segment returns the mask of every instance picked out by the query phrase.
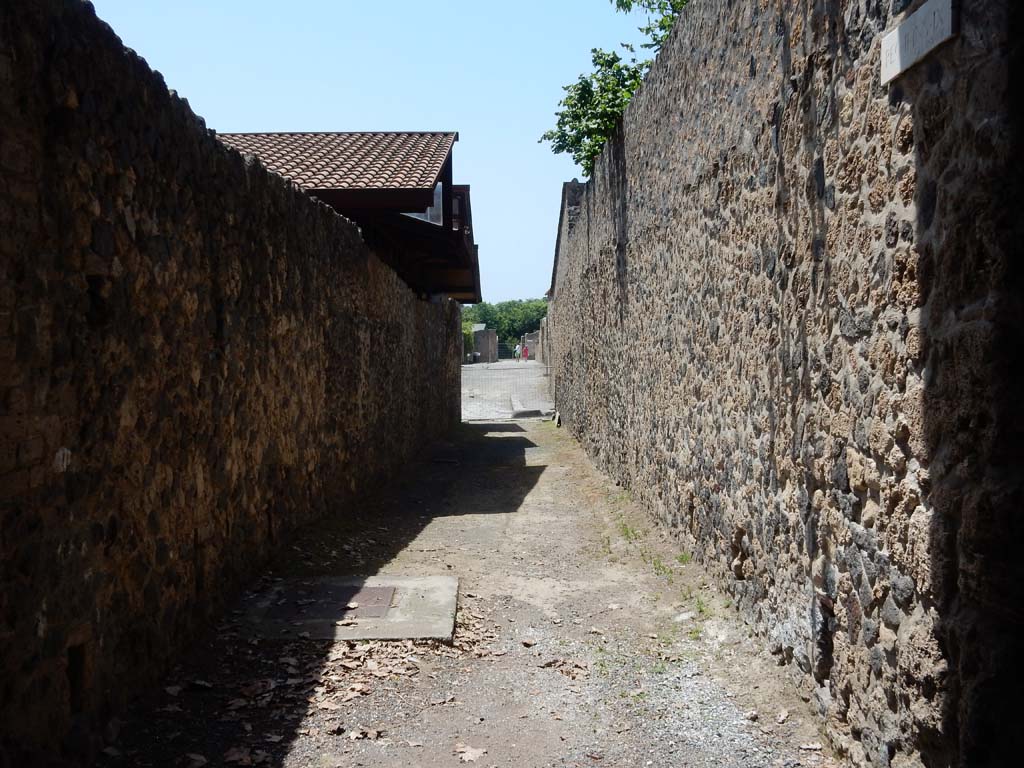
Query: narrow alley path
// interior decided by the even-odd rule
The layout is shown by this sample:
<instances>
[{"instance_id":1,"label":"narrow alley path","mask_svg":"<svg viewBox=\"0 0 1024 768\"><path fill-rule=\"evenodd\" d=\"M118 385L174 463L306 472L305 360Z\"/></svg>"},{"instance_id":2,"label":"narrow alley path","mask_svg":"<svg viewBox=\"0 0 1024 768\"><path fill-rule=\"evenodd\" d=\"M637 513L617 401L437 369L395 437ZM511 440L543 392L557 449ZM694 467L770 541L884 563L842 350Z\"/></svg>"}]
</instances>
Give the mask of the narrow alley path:
<instances>
[{"instance_id":1,"label":"narrow alley path","mask_svg":"<svg viewBox=\"0 0 1024 768\"><path fill-rule=\"evenodd\" d=\"M547 366L534 360L524 361L503 360L493 363L479 363L462 366L461 376L462 388L462 417L464 421L498 421L518 418L522 415L539 416L551 414L554 409L551 401L549 373Z\"/></svg>"},{"instance_id":2,"label":"narrow alley path","mask_svg":"<svg viewBox=\"0 0 1024 768\"><path fill-rule=\"evenodd\" d=\"M338 766L661 766L834 766L813 713L768 654L759 653L726 599L707 584L701 569L660 536L628 498L595 470L573 440L547 420L463 425L457 439L426 456L403 479L363 506L357 519L322 522L296 537L252 590L263 590L280 579L352 574L455 575L460 579L460 606L454 646L412 641L353 643L253 636L236 609L132 715L99 765L165 766L240 765L331 768Z\"/></svg>"}]
</instances>

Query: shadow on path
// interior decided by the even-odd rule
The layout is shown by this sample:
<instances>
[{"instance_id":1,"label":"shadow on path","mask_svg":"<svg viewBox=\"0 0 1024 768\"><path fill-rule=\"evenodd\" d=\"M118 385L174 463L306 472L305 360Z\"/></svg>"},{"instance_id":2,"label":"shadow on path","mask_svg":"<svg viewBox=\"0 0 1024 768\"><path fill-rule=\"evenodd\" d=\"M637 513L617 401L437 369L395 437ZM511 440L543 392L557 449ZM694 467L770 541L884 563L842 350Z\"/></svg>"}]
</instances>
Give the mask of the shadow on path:
<instances>
[{"instance_id":1,"label":"shadow on path","mask_svg":"<svg viewBox=\"0 0 1024 768\"><path fill-rule=\"evenodd\" d=\"M324 684L329 654L339 645L335 641L285 637L261 637L241 620L243 595L209 636L199 640L159 687L140 700L116 742L96 763L100 766L282 765L292 743L303 735L302 723L313 707L317 688ZM388 565L436 519L449 516L511 513L517 510L546 467L527 464L528 452L536 446L516 423L462 424L450 439L425 452L405 473L335 516L322 519L298 531L246 592L249 597L272 588L282 581L389 573ZM436 542L436 574L456 575L443 561L448 542Z\"/></svg>"}]
</instances>

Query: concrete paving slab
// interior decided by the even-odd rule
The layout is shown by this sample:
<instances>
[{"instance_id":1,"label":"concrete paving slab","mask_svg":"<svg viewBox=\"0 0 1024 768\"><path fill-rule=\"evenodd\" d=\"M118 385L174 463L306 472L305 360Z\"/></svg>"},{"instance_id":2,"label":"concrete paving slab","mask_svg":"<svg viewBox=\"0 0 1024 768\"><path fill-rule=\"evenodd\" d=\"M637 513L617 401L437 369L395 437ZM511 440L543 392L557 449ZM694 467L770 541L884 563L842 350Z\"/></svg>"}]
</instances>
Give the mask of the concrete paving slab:
<instances>
[{"instance_id":1,"label":"concrete paving slab","mask_svg":"<svg viewBox=\"0 0 1024 768\"><path fill-rule=\"evenodd\" d=\"M538 408L528 408L519 397L514 395L510 397L512 418L515 419L543 416L542 411Z\"/></svg>"},{"instance_id":2,"label":"concrete paving slab","mask_svg":"<svg viewBox=\"0 0 1024 768\"><path fill-rule=\"evenodd\" d=\"M551 401L549 372L547 367L533 360L521 362L504 360L496 363L464 365L462 369L462 417L464 421L471 421L538 417L553 411L553 405Z\"/></svg>"},{"instance_id":3,"label":"concrete paving slab","mask_svg":"<svg viewBox=\"0 0 1024 768\"><path fill-rule=\"evenodd\" d=\"M250 598L245 614L246 618L263 637L359 640L433 639L450 642L453 634L458 595L458 578L451 576L411 577L381 575L372 577L297 579L283 581ZM359 615L358 609L350 608L352 596L365 590L394 589L390 603L382 615Z\"/></svg>"}]
</instances>

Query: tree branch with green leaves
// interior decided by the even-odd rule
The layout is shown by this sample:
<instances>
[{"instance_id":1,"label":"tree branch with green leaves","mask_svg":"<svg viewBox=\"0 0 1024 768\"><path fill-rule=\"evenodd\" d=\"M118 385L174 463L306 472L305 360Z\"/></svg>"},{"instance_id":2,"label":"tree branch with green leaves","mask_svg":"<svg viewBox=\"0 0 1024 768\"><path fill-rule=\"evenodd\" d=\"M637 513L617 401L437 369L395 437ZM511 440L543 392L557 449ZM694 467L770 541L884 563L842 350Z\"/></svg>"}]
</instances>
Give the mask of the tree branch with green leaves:
<instances>
[{"instance_id":1,"label":"tree branch with green leaves","mask_svg":"<svg viewBox=\"0 0 1024 768\"><path fill-rule=\"evenodd\" d=\"M626 107L649 69L652 60L637 60L633 46L622 44L628 59L615 52L592 48L592 73L580 75L577 81L563 88L566 94L559 103L561 109L556 112L556 126L542 135L540 141L550 141L554 153L569 153L587 176L592 174L594 161L617 127ZM640 47L656 51L661 47L687 0L611 0L617 11L645 10L648 14L647 24L638 29L649 38Z\"/></svg>"},{"instance_id":2,"label":"tree branch with green leaves","mask_svg":"<svg viewBox=\"0 0 1024 768\"><path fill-rule=\"evenodd\" d=\"M647 11L648 21L646 25L639 27L639 31L649 38L648 42L642 44L641 47L657 51L667 38L678 15L687 4L688 0L611 0L615 6L617 11L627 13L637 10Z\"/></svg>"}]
</instances>

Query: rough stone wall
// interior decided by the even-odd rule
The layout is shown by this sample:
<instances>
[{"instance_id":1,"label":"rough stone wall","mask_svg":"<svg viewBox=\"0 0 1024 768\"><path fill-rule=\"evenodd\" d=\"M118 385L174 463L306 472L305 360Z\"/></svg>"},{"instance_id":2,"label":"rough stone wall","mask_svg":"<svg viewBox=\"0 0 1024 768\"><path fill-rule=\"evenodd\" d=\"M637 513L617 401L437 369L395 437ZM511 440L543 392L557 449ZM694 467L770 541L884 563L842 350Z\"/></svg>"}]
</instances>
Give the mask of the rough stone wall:
<instances>
[{"instance_id":1,"label":"rough stone wall","mask_svg":"<svg viewBox=\"0 0 1024 768\"><path fill-rule=\"evenodd\" d=\"M498 361L498 344L496 330L490 329L485 329L474 332L474 351L480 354L479 362L489 363Z\"/></svg>"},{"instance_id":2,"label":"rough stone wall","mask_svg":"<svg viewBox=\"0 0 1024 768\"><path fill-rule=\"evenodd\" d=\"M0 6L0 712L0 764L35 765L86 754L98 729L141 686L152 681L175 651L296 524L323 514L343 514L346 500L402 466L422 444L460 420L460 313L456 303L420 301L362 242L354 225L221 144L191 110L81 2L11 0Z\"/></svg>"},{"instance_id":3,"label":"rough stone wall","mask_svg":"<svg viewBox=\"0 0 1024 768\"><path fill-rule=\"evenodd\" d=\"M520 344L526 348L529 355L530 359L540 362L540 329L523 335L520 340Z\"/></svg>"},{"instance_id":4,"label":"rough stone wall","mask_svg":"<svg viewBox=\"0 0 1024 768\"><path fill-rule=\"evenodd\" d=\"M1020 11L1004 0L962 2L961 34L887 87L879 81L880 36L919 2L810 2L693 0L623 119L622 132L604 149L574 217L563 211L548 329L556 406L565 422L602 467L633 491L734 594L738 608L818 703L833 741L858 766L1010 765L1019 760L1020 727L1015 722L1024 574L1013 544L1021 535L1021 352L1020 182L1019 111L1010 112L1010 67L1019 72Z\"/></svg>"}]
</instances>

